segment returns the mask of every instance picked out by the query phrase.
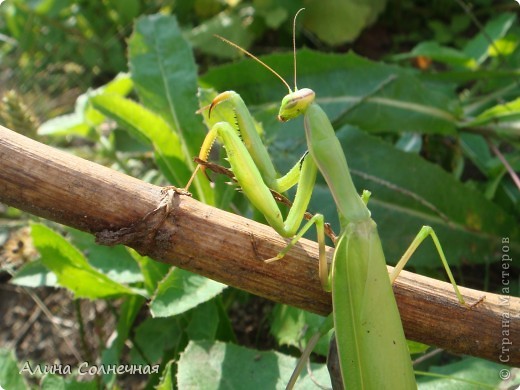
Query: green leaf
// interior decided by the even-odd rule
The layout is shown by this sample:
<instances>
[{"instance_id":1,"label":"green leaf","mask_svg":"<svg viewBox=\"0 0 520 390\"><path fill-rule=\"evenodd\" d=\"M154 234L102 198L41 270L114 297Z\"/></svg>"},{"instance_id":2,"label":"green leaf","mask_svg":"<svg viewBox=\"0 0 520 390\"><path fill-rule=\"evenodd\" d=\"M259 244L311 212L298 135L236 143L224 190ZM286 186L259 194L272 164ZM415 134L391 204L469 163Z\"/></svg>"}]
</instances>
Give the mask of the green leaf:
<instances>
[{"instance_id":1,"label":"green leaf","mask_svg":"<svg viewBox=\"0 0 520 390\"><path fill-rule=\"evenodd\" d=\"M443 389L471 390L476 389L496 389L501 384L506 385L500 376L504 369L511 373L511 380L507 384L507 388L515 388L520 384L520 380L518 376L520 370L508 367L500 364L471 357L467 357L460 361L440 367L432 367L429 374L435 376L422 376L418 375L418 390ZM517 379L514 374L510 372L513 370L517 372Z\"/></svg>"},{"instance_id":2,"label":"green leaf","mask_svg":"<svg viewBox=\"0 0 520 390\"><path fill-rule=\"evenodd\" d=\"M413 50L408 53L393 56L393 60L399 60L413 58L419 56L425 56L430 58L435 61L455 66L462 66L469 69L475 69L477 65L476 61L463 52L450 47L441 46L438 42L432 41L427 42L420 42Z\"/></svg>"},{"instance_id":3,"label":"green leaf","mask_svg":"<svg viewBox=\"0 0 520 390\"><path fill-rule=\"evenodd\" d=\"M96 139L93 133L93 128L101 124L105 118L102 114L95 110L88 104L91 97L104 93L109 93L121 96L127 95L133 89L133 83L128 74L120 73L110 82L92 91L89 91L79 96L76 101L74 113L60 116L51 119L43 123L38 130L38 135L59 136L68 136L70 135L82 137Z\"/></svg>"},{"instance_id":4,"label":"green leaf","mask_svg":"<svg viewBox=\"0 0 520 390\"><path fill-rule=\"evenodd\" d=\"M423 344L419 342L407 340L408 347L410 352L410 354L421 354L425 353L429 348L430 350L430 346Z\"/></svg>"},{"instance_id":5,"label":"green leaf","mask_svg":"<svg viewBox=\"0 0 520 390\"><path fill-rule=\"evenodd\" d=\"M358 191L368 188L372 193L368 206L378 226L385 251L387 262L393 263L398 260L423 225L429 225L434 228L444 249L450 264L460 264L463 260L481 263L495 261L495 252L500 250L503 237L510 237L512 252L520 254L518 225L510 215L478 192L464 185L438 167L413 154L401 152L385 142L364 133L350 129L346 129L338 133ZM430 241L420 246L411 265L415 266L436 267L440 264L437 253ZM336 212L333 207L322 207L331 203L325 183L320 181L315 192L316 196L312 203L314 208L324 212L328 220L336 221Z\"/></svg>"},{"instance_id":6,"label":"green leaf","mask_svg":"<svg viewBox=\"0 0 520 390\"><path fill-rule=\"evenodd\" d=\"M497 124L499 127L499 123L509 121L520 121L520 98L516 98L516 99L510 102L499 104L488 109L479 115L472 121L464 125L470 127L478 126L483 125L489 123Z\"/></svg>"},{"instance_id":7,"label":"green leaf","mask_svg":"<svg viewBox=\"0 0 520 390\"><path fill-rule=\"evenodd\" d=\"M177 174L181 177L176 184L187 183L194 166L190 159L197 155L206 133L200 117L194 113L198 109L197 100L197 71L191 48L182 35L175 18L162 15L154 15L139 18L135 25L134 31L129 41L129 65L136 90L142 103L164 119L173 130L179 141L178 147L183 151L184 159L187 168L181 168ZM211 203L212 196L207 180L195 180L194 187L199 197L207 203Z\"/></svg>"},{"instance_id":8,"label":"green leaf","mask_svg":"<svg viewBox=\"0 0 520 390\"><path fill-rule=\"evenodd\" d=\"M304 17L304 26L319 37L318 38L329 45L334 46L353 41L360 34L363 29L367 27L375 21L380 13L384 10L386 0L372 0L368 1L352 0L314 0L307 2Z\"/></svg>"},{"instance_id":9,"label":"green leaf","mask_svg":"<svg viewBox=\"0 0 520 390\"><path fill-rule=\"evenodd\" d=\"M121 354L124 346L129 336L136 318L145 301L143 297L137 296L132 296L125 300L121 306L116 330L110 338L106 347L101 354L101 361L104 366L115 365L120 364ZM115 373L111 372L108 372L103 375L103 382L110 387L115 383L116 377Z\"/></svg>"},{"instance_id":10,"label":"green leaf","mask_svg":"<svg viewBox=\"0 0 520 390\"><path fill-rule=\"evenodd\" d=\"M271 325L271 332L279 345L287 345L295 347L305 346L309 339L316 333L318 333L325 319L325 318L316 314L285 305L278 304L273 311ZM328 351L330 337L322 337L312 352L326 356Z\"/></svg>"},{"instance_id":11,"label":"green leaf","mask_svg":"<svg viewBox=\"0 0 520 390\"><path fill-rule=\"evenodd\" d=\"M138 254L135 250L128 248L129 253L138 264L141 270L143 276L146 289L151 296L157 289L158 284L167 274L171 267L170 265L153 260L146 256L142 256Z\"/></svg>"},{"instance_id":12,"label":"green leaf","mask_svg":"<svg viewBox=\"0 0 520 390\"><path fill-rule=\"evenodd\" d=\"M129 254L123 245L107 246L103 246L96 243L93 235L71 228L66 228L74 245L81 251L88 254L88 261L92 266L103 273L111 279L119 283L126 284L141 282L143 281L143 276L138 265L135 261Z\"/></svg>"},{"instance_id":13,"label":"green leaf","mask_svg":"<svg viewBox=\"0 0 520 390\"><path fill-rule=\"evenodd\" d=\"M125 96L129 94L133 89L133 85L134 87L133 81L131 77L128 73L119 73L115 78L103 86L95 90L98 93L108 93L115 94L121 96Z\"/></svg>"},{"instance_id":14,"label":"green leaf","mask_svg":"<svg viewBox=\"0 0 520 390\"><path fill-rule=\"evenodd\" d=\"M152 145L155 152L156 160L162 172L170 182L178 185L185 183L192 171L189 165L187 158L182 149L180 141L178 136L168 124L161 117L137 103L129 99L109 94L103 94L92 98L91 100L93 107L117 122L122 127L141 142Z\"/></svg>"},{"instance_id":15,"label":"green leaf","mask_svg":"<svg viewBox=\"0 0 520 390\"><path fill-rule=\"evenodd\" d=\"M170 360L166 365L163 371L162 376L159 383L155 388L157 390L170 390L174 389L173 364L174 365L175 364L175 360Z\"/></svg>"},{"instance_id":16,"label":"green leaf","mask_svg":"<svg viewBox=\"0 0 520 390\"><path fill-rule=\"evenodd\" d=\"M305 87L313 89L316 93L316 102L325 110L334 126L338 128L347 123L358 126L364 130L378 132L398 132L407 131L450 134L455 132L457 122L461 112L457 97L452 90L443 83L423 81L421 75L412 70L370 61L351 53L344 55L324 54L301 49L298 53L298 84L300 88ZM219 91L234 90L238 92L259 121L263 123L263 127L268 136L272 133L284 133L288 141L300 134L303 127L300 120L280 124L276 119L280 103L284 93L279 80L250 59L239 63L213 69L201 78L203 83L212 87ZM292 54L261 57L283 76L292 75L293 68Z\"/></svg>"},{"instance_id":17,"label":"green leaf","mask_svg":"<svg viewBox=\"0 0 520 390\"><path fill-rule=\"evenodd\" d=\"M150 309L154 317L165 317L172 316L183 313L213 298L225 289L226 285L220 283L178 268L172 268L170 272L159 285L156 294L150 303Z\"/></svg>"},{"instance_id":18,"label":"green leaf","mask_svg":"<svg viewBox=\"0 0 520 390\"><path fill-rule=\"evenodd\" d=\"M25 264L22 268L19 269L10 281L10 283L17 285L36 288L44 286L51 287L58 287L59 285L57 281L56 275L42 264L41 260L36 260Z\"/></svg>"},{"instance_id":19,"label":"green leaf","mask_svg":"<svg viewBox=\"0 0 520 390\"><path fill-rule=\"evenodd\" d=\"M4 348L0 348L0 388L16 390L25 390L27 387L24 378L20 373L20 369L18 366L16 358L13 351Z\"/></svg>"},{"instance_id":20,"label":"green leaf","mask_svg":"<svg viewBox=\"0 0 520 390\"><path fill-rule=\"evenodd\" d=\"M223 58L236 58L240 53L236 49L216 38L215 34L225 37L240 46L246 49L250 47L254 37L250 29L245 28L244 18L247 17L244 13L241 17L236 11L225 11L216 15L212 18L203 22L186 33L186 37L194 47L201 50L202 52Z\"/></svg>"},{"instance_id":21,"label":"green leaf","mask_svg":"<svg viewBox=\"0 0 520 390\"><path fill-rule=\"evenodd\" d=\"M38 134L42 136L63 136L72 135L87 138L92 128L86 123L82 112L76 112L74 113L60 116L49 120L43 123L38 129Z\"/></svg>"},{"instance_id":22,"label":"green leaf","mask_svg":"<svg viewBox=\"0 0 520 390\"><path fill-rule=\"evenodd\" d=\"M99 387L95 381L84 382L86 381L77 381L65 378L61 376L54 374L47 374L42 380L40 384L40 389L43 390L95 390Z\"/></svg>"},{"instance_id":23,"label":"green leaf","mask_svg":"<svg viewBox=\"0 0 520 390\"><path fill-rule=\"evenodd\" d=\"M153 363L158 362L166 351L179 346L183 342L184 338L183 334L184 330L181 322L174 316L169 318L147 318L136 328L134 340L138 347L132 350L133 360L133 364L145 363L147 361ZM140 354L144 354L144 357Z\"/></svg>"},{"instance_id":24,"label":"green leaf","mask_svg":"<svg viewBox=\"0 0 520 390\"><path fill-rule=\"evenodd\" d=\"M190 340L212 340L216 338L217 331L219 327L219 312L215 300L204 302L204 303L196 307L191 316L190 322L187 327L187 333Z\"/></svg>"},{"instance_id":25,"label":"green leaf","mask_svg":"<svg viewBox=\"0 0 520 390\"><path fill-rule=\"evenodd\" d=\"M297 359L272 351L260 351L249 349L232 344L206 341L195 342L191 341L181 355L178 365L177 381L180 389L218 389L223 390L244 388L244 383L250 389L284 389L297 363ZM317 364L310 364L315 380L323 386L330 387L330 379L325 365ZM295 389L315 389L316 385L304 369L296 385Z\"/></svg>"},{"instance_id":26,"label":"green leaf","mask_svg":"<svg viewBox=\"0 0 520 390\"><path fill-rule=\"evenodd\" d=\"M496 16L487 23L482 31L466 44L463 50L466 54L475 60L479 64L483 63L488 57L492 53L494 41L504 37L513 24L516 19L516 15L512 13L503 13Z\"/></svg>"},{"instance_id":27,"label":"green leaf","mask_svg":"<svg viewBox=\"0 0 520 390\"><path fill-rule=\"evenodd\" d=\"M31 227L31 232L34 245L40 254L42 263L49 269L55 273L60 285L67 288L72 291L77 298L88 298L92 299L113 297L123 295L132 295L137 292L112 280L91 266L79 251L61 236L45 226L40 224L33 224Z\"/></svg>"}]
</instances>

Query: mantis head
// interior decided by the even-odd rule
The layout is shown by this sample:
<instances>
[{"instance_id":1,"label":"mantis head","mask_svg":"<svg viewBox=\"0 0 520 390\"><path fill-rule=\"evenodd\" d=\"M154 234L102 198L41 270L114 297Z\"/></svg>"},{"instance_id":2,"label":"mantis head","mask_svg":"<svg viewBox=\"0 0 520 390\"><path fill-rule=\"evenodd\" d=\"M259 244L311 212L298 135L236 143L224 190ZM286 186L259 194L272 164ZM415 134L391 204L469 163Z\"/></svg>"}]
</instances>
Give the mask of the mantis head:
<instances>
[{"instance_id":1,"label":"mantis head","mask_svg":"<svg viewBox=\"0 0 520 390\"><path fill-rule=\"evenodd\" d=\"M291 92L284 97L281 104L278 117L278 121L285 122L305 113L309 105L313 103L315 98L315 94L313 90L306 88L302 88L302 89Z\"/></svg>"}]
</instances>

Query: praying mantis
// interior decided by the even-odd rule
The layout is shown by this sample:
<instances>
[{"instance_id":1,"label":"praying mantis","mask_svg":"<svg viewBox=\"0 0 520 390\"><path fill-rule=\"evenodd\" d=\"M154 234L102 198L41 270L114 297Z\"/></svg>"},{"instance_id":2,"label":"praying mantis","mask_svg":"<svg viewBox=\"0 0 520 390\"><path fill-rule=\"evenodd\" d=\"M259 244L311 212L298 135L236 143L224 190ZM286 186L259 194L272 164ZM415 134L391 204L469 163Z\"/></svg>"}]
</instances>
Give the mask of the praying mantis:
<instances>
[{"instance_id":1,"label":"praying mantis","mask_svg":"<svg viewBox=\"0 0 520 390\"><path fill-rule=\"evenodd\" d=\"M372 219L367 204L371 193L364 191L360 197L352 181L345 155L326 114L316 102L314 90L306 88L298 89L296 81L296 53L294 58L295 70L294 90L273 69L249 52L224 38L219 38L262 64L284 83L290 92L283 98L277 118L284 123L303 114L308 151L285 176L278 177L268 152L256 130L253 119L240 95L233 91L226 91L216 96L209 107L209 114L224 101L232 108L237 125L225 121L214 124L206 136L199 154L200 159L206 161L217 136L225 148L231 169L240 187L253 206L263 214L268 222L281 236L291 239L288 245L274 257L264 261L268 263L281 259L311 227L315 224L319 248L318 273L323 289L332 292L333 310L332 314L343 382L348 389L413 389L417 387L408 348L391 285L415 250L426 237L431 236L460 303L466 304L456 285L437 237L432 228L424 225L389 277L376 223ZM337 207L341 230L335 242L335 249L330 273L325 250L324 217L316 213L300 228L311 196L318 170L324 177ZM297 189L293 204L285 220L270 191L284 192L296 185ZM288 387L292 387L297 377L296 373L289 382Z\"/></svg>"}]
</instances>

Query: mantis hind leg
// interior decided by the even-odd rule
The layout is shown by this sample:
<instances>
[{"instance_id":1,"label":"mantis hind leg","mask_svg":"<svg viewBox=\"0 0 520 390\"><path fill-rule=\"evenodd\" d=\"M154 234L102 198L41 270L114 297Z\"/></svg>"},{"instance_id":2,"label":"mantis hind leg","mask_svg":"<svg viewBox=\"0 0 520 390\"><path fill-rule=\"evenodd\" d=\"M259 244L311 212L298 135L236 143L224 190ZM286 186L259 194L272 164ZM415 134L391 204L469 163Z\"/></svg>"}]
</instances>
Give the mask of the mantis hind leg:
<instances>
[{"instance_id":1,"label":"mantis hind leg","mask_svg":"<svg viewBox=\"0 0 520 390\"><path fill-rule=\"evenodd\" d=\"M390 277L391 284L393 284L395 280L419 245L429 236L432 238L442 263L445 269L449 279L453 287L458 299L461 304L466 304L460 292L452 274L441 245L435 232L430 226L423 226L413 241L403 255L395 267Z\"/></svg>"}]
</instances>

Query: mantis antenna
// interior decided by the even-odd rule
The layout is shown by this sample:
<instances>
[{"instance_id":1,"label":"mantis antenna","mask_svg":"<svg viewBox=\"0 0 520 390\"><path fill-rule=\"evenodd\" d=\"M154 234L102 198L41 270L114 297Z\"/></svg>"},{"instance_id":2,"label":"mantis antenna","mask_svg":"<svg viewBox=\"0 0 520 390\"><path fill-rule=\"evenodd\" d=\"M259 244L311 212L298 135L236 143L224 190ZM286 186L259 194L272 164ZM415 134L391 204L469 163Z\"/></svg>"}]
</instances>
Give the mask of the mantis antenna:
<instances>
[{"instance_id":1,"label":"mantis antenna","mask_svg":"<svg viewBox=\"0 0 520 390\"><path fill-rule=\"evenodd\" d=\"M297 69L296 48L296 40L295 36L296 32L296 20L300 12L304 11L305 9L306 8L302 8L297 11L297 12L294 17L293 22L293 55L294 61L293 59L294 67L294 87L296 92L298 90L297 85Z\"/></svg>"},{"instance_id":2,"label":"mantis antenna","mask_svg":"<svg viewBox=\"0 0 520 390\"><path fill-rule=\"evenodd\" d=\"M279 73L278 73L268 65L257 57L245 49L241 47L237 44L215 33L214 36L245 54L255 60L262 65L280 79L283 83L288 89L289 93L293 92L290 87L288 83L283 79ZM294 17L293 22L293 44L294 82L294 87L295 91L298 90L297 85L297 75L296 52L296 40L295 36L296 30L296 22L297 16L306 8L302 8L297 11Z\"/></svg>"},{"instance_id":3,"label":"mantis antenna","mask_svg":"<svg viewBox=\"0 0 520 390\"><path fill-rule=\"evenodd\" d=\"M277 72L264 62L254 55L245 49L241 47L235 43L219 35L215 34L213 35L218 38L224 42L237 49L248 56L255 60L266 68L279 78L288 89L290 94L292 91L289 85Z\"/></svg>"}]
</instances>

